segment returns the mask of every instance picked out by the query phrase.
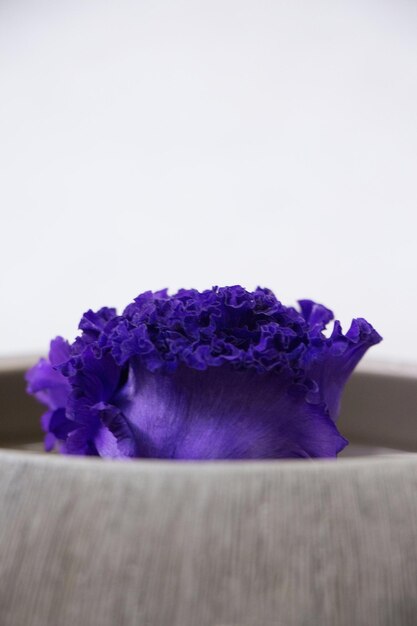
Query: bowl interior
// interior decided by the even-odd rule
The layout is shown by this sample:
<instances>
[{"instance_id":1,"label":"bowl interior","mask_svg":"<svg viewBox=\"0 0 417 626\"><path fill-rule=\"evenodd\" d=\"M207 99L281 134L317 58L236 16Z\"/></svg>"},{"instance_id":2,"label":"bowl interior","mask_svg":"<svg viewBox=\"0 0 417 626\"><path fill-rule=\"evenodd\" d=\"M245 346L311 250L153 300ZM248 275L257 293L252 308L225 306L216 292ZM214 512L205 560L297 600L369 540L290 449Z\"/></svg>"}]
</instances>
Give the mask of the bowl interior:
<instances>
[{"instance_id":1,"label":"bowl interior","mask_svg":"<svg viewBox=\"0 0 417 626\"><path fill-rule=\"evenodd\" d=\"M357 370L351 378L344 393L341 416L338 423L340 431L351 443L340 456L350 456L417 451L417 368L403 367L382 364L376 365L371 364ZM25 392L24 372L37 360L33 358L24 358L17 360L0 360L0 447L9 448L20 448L42 452L42 443L43 436L40 426L40 417L44 408Z\"/></svg>"}]
</instances>

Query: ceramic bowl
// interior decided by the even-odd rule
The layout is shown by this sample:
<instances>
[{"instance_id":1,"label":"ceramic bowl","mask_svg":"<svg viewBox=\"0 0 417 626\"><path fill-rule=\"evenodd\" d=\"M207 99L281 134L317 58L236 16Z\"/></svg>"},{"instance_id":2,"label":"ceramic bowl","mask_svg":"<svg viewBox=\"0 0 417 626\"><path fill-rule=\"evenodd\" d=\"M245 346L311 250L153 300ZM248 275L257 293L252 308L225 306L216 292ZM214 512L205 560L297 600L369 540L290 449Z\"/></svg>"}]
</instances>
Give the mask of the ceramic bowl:
<instances>
[{"instance_id":1,"label":"ceramic bowl","mask_svg":"<svg viewBox=\"0 0 417 626\"><path fill-rule=\"evenodd\" d=\"M38 421L41 409L24 391L23 373L28 361L4 361L0 369L0 620L1 626L301 626L417 625L417 385L417 368L382 365L363 367L352 377L344 397L340 430L352 442L350 456L333 461L198 462L139 461L126 462L48 455L31 451L41 437Z\"/></svg>"}]
</instances>

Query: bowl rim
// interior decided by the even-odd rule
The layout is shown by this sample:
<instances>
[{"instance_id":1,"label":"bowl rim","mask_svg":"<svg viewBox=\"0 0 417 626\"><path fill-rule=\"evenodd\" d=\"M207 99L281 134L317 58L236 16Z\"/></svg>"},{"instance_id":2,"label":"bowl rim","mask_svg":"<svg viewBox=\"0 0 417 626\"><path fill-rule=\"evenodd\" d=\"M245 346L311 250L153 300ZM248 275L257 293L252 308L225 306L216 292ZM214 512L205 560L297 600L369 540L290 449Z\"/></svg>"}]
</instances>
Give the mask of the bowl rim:
<instances>
[{"instance_id":1,"label":"bowl rim","mask_svg":"<svg viewBox=\"0 0 417 626\"><path fill-rule=\"evenodd\" d=\"M384 359L364 358L355 369L354 373L367 373L375 375L380 375L405 378L417 378L417 361L406 361L398 359ZM45 354L35 353L27 353L29 354L7 355L0 355L0 373L25 371L31 367L41 358L46 358Z\"/></svg>"}]
</instances>

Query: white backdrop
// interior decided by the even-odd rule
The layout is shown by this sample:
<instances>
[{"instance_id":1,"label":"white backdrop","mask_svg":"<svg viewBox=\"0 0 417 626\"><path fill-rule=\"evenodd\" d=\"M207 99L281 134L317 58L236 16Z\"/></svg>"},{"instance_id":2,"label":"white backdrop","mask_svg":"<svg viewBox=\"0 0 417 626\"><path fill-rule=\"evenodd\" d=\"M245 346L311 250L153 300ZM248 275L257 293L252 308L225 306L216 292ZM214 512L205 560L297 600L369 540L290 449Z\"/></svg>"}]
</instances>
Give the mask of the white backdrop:
<instances>
[{"instance_id":1,"label":"white backdrop","mask_svg":"<svg viewBox=\"0 0 417 626\"><path fill-rule=\"evenodd\" d=\"M286 304L308 296L329 305L346 324L354 316L365 316L386 337L369 358L417 362L416 216L417 200L417 3L413 0L308 0L292 1L206 0L75 0L47 1L0 0L0 290L1 296L0 355L45 352L49 339L57 334L73 337L82 311L104 305L124 306L142 290L240 283L251 289L258 284L271 287Z\"/></svg>"}]
</instances>

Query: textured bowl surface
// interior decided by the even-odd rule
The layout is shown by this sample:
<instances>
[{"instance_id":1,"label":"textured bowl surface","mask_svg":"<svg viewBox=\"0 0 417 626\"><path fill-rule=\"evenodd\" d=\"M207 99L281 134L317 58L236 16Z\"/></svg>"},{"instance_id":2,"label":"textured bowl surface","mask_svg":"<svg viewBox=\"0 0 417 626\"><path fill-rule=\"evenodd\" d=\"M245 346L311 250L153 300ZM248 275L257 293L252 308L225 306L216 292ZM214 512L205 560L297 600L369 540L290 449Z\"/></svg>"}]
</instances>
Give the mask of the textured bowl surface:
<instances>
[{"instance_id":1,"label":"textured bowl surface","mask_svg":"<svg viewBox=\"0 0 417 626\"><path fill-rule=\"evenodd\" d=\"M345 394L340 428L355 450L366 456L325 461L175 463L155 461L114 462L34 453L20 449L41 439L38 423L40 407L25 395L22 374L27 362L5 362L0 369L0 576L0 626L148 626L305 626L417 625L417 454L417 372L412 368L377 366L363 368L353 377Z\"/></svg>"}]
</instances>

